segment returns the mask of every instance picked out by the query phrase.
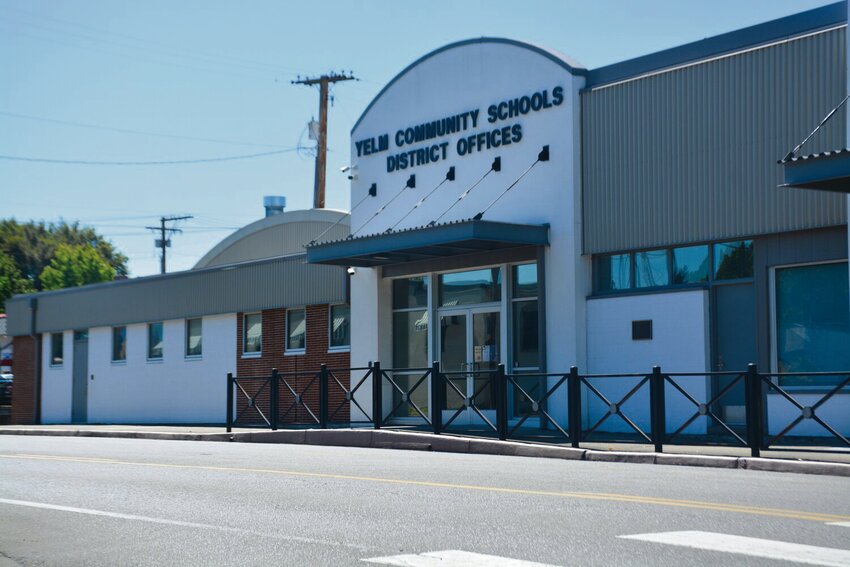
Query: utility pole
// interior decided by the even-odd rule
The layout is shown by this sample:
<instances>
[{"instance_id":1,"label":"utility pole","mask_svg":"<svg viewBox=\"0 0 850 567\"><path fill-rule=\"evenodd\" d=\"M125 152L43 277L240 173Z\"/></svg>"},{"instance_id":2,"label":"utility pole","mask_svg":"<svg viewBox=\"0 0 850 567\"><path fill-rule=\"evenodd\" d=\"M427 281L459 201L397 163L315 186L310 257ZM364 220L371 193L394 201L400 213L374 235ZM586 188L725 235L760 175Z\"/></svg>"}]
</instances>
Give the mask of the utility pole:
<instances>
[{"instance_id":1,"label":"utility pole","mask_svg":"<svg viewBox=\"0 0 850 567\"><path fill-rule=\"evenodd\" d=\"M352 73L332 73L310 78L299 78L291 83L311 86L318 85L320 92L319 119L319 132L317 138L317 152L315 164L314 189L314 208L325 208L325 200L326 159L327 145L327 106L329 94L329 85L334 83L343 81L356 80Z\"/></svg>"},{"instance_id":2,"label":"utility pole","mask_svg":"<svg viewBox=\"0 0 850 567\"><path fill-rule=\"evenodd\" d=\"M166 238L166 233L182 233L182 230L172 227L166 227L166 223L189 219L193 218L193 215L178 216L160 217L160 227L144 227L153 231L158 231L161 237L155 240L155 246L161 249L161 274L166 273L166 248L171 246L171 242L170 238Z\"/></svg>"}]
</instances>

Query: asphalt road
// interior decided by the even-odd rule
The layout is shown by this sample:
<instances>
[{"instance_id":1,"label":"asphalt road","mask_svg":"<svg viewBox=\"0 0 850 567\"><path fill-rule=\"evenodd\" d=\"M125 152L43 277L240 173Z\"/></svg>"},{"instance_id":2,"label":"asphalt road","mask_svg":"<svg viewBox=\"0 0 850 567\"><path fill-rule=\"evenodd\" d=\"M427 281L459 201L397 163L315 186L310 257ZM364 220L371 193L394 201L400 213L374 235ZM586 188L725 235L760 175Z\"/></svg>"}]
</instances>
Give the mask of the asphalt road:
<instances>
[{"instance_id":1,"label":"asphalt road","mask_svg":"<svg viewBox=\"0 0 850 567\"><path fill-rule=\"evenodd\" d=\"M781 565L805 559L820 565L850 565L850 478L745 471L353 448L167 441L3 436L0 440L0 565L370 565L362 560L406 555L402 558L378 559L380 565L522 565L499 557L553 565L691 565L724 564Z\"/></svg>"}]
</instances>

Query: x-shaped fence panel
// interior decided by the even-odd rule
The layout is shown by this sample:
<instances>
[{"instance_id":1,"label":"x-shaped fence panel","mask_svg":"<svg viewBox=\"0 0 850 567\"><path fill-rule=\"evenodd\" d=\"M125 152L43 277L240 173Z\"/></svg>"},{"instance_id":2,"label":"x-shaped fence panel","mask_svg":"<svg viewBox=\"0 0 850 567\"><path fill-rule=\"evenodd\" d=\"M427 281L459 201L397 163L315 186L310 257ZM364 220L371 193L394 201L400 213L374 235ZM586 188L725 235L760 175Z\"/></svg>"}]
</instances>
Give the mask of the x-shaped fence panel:
<instances>
[{"instance_id":1,"label":"x-shaped fence panel","mask_svg":"<svg viewBox=\"0 0 850 567\"><path fill-rule=\"evenodd\" d=\"M442 423L442 428L447 428L468 410L472 410L484 423L491 430L498 433L500 429L482 412L483 406L492 404L478 402L483 400L485 392L491 397L499 397L493 394L499 390L500 384L494 382L498 379L499 373L495 370L471 370L465 371L439 372L439 379L446 386L447 392L453 392L460 400L460 405L448 419ZM470 395L460 389L454 382L460 381L464 382L471 378L473 382L473 387ZM442 403L437 409L436 418L442 420ZM475 388L475 382L480 382L479 387ZM444 401L449 400L447 395Z\"/></svg>"},{"instance_id":2,"label":"x-shaped fence panel","mask_svg":"<svg viewBox=\"0 0 850 567\"><path fill-rule=\"evenodd\" d=\"M745 389L746 372L714 372L709 375L705 374L670 373L663 375L665 380L689 402L696 407L696 411L688 418L673 432L666 436L664 441L669 443L684 431L695 421L701 417L705 417L711 420L722 428L740 445L745 447L749 444L724 421L719 417L713 409L720 401L736 388ZM723 376L729 377L730 381L717 392L712 398L705 402L700 402L680 384L677 379L686 378L694 378L707 380L710 376L718 377Z\"/></svg>"},{"instance_id":3,"label":"x-shaped fence panel","mask_svg":"<svg viewBox=\"0 0 850 567\"><path fill-rule=\"evenodd\" d=\"M759 375L761 383L765 384L768 393L775 392L795 407L800 413L778 433L766 441L764 448L769 448L773 446L801 423L807 420L811 420L817 423L845 446L850 446L850 440L819 416L817 412L828 401L850 384L850 374L834 372L819 372L815 373L785 373L763 374ZM834 377L840 382L822 396L814 403L810 405L805 405L796 398L778 383L780 378L787 377L798 377L801 376L815 378L819 377L824 379Z\"/></svg>"},{"instance_id":4,"label":"x-shaped fence panel","mask_svg":"<svg viewBox=\"0 0 850 567\"><path fill-rule=\"evenodd\" d=\"M547 374L533 373L529 374L514 374L506 376L509 388L512 388L516 408L518 397L521 402L530 402L530 411L524 412L508 431L507 437L512 437L530 417L538 415L542 421L540 425L541 430L544 425L552 425L565 439L571 439L570 435L552 415L547 410L548 402L559 390L566 389L566 382L570 378L570 374ZM554 384L543 392L542 395L535 397L536 391L546 388L540 384L547 382L552 379L556 380ZM532 388L522 386L521 381L536 380Z\"/></svg>"},{"instance_id":5,"label":"x-shaped fence panel","mask_svg":"<svg viewBox=\"0 0 850 567\"><path fill-rule=\"evenodd\" d=\"M350 405L354 405L364 416L366 420L357 420L358 423L374 423L371 412L367 412L357 399L356 395L373 375L373 367L335 369L323 367L324 375L323 384L327 385L326 407L330 402L330 392L342 392L342 399L326 418L326 422L353 423L350 415L345 419L337 419L337 416L347 408L350 410ZM362 372L363 374L356 383L349 388L344 384L343 375L349 376L347 381L350 385L352 374Z\"/></svg>"},{"instance_id":6,"label":"x-shaped fence panel","mask_svg":"<svg viewBox=\"0 0 850 567\"><path fill-rule=\"evenodd\" d=\"M259 417L266 426L271 427L271 376L259 377L247 376L249 377L230 377L228 391L228 408L231 413L233 409L233 395L236 394L236 415L228 421L237 425L246 413ZM262 410L261 405L265 405L269 416Z\"/></svg>"},{"instance_id":7,"label":"x-shaped fence panel","mask_svg":"<svg viewBox=\"0 0 850 567\"><path fill-rule=\"evenodd\" d=\"M429 426L433 424L426 411L414 401L413 396L417 389L422 388L427 398L428 380L432 373L432 368L426 367L411 369L378 369L382 381L388 383L395 394L392 399L397 399L388 413L381 416L381 422L394 415L401 407L406 406L412 409ZM402 386L397 378L396 374L401 375L402 371L405 376L414 376L412 385L408 380L407 388Z\"/></svg>"},{"instance_id":8,"label":"x-shaped fence panel","mask_svg":"<svg viewBox=\"0 0 850 567\"><path fill-rule=\"evenodd\" d=\"M651 376L642 374L613 374L605 375L597 374L581 376L581 383L586 389L607 406L607 410L595 424L588 429L582 431L582 440L590 440L591 435L609 418L615 416L620 418L646 442L653 443L652 438L634 423L632 419L623 412L623 405L646 384L650 381ZM618 378L634 378L639 380L630 390L615 403L611 402L591 381L599 379L606 380Z\"/></svg>"}]
</instances>

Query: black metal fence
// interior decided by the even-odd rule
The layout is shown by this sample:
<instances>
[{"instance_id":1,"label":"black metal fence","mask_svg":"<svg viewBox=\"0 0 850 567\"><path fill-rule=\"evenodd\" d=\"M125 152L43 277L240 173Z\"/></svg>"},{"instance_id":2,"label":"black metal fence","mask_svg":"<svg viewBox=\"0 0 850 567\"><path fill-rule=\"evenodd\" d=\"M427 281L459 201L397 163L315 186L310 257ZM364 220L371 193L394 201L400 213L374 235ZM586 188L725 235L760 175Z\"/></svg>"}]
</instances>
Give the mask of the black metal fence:
<instances>
[{"instance_id":1,"label":"black metal fence","mask_svg":"<svg viewBox=\"0 0 850 567\"><path fill-rule=\"evenodd\" d=\"M829 423L821 413L827 401L840 406L834 415L850 415L850 372L760 373L753 363L743 372L664 373L657 365L648 373L610 374L580 374L576 366L567 373L506 373L504 366L466 371L442 371L438 363L422 368L384 368L377 361L367 367L335 369L322 365L318 372L280 373L274 369L270 376L227 377L227 431L235 426L284 427L399 427L439 433L452 431L472 435L561 443L578 447L584 442L650 443L660 453L665 445L701 445L745 447L756 457L764 448L827 451L850 447L847 435ZM807 421L817 424L820 434L790 434ZM807 388L784 387L783 380L796 380L805 379Z\"/></svg>"}]
</instances>

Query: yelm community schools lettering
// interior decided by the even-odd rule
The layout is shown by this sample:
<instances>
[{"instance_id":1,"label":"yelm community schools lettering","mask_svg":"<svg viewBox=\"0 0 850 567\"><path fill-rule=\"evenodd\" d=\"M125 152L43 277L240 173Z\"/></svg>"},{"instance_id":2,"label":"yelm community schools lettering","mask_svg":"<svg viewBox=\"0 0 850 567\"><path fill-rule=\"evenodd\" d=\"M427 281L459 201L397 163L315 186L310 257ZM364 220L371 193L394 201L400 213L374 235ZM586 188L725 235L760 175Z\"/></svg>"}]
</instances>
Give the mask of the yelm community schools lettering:
<instances>
[{"instance_id":1,"label":"yelm community schools lettering","mask_svg":"<svg viewBox=\"0 0 850 567\"><path fill-rule=\"evenodd\" d=\"M480 109L475 109L418 125L397 130L393 138L396 147L401 148L478 128ZM545 90L489 105L487 109L487 123L493 124L560 105L564 102L563 87L557 86L550 90ZM475 152L520 142L523 135L521 123L515 123L459 137L454 148L458 156L465 156ZM387 173L402 170L447 159L449 142L441 141L399 152L387 156ZM390 146L390 134L385 134L355 141L357 156L362 157L388 151Z\"/></svg>"}]
</instances>

